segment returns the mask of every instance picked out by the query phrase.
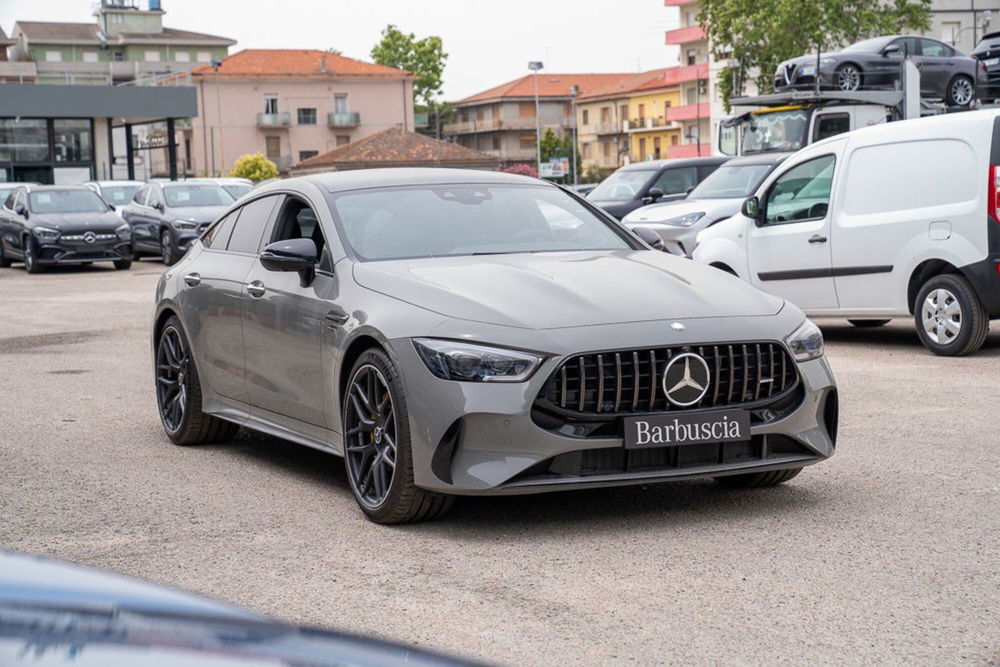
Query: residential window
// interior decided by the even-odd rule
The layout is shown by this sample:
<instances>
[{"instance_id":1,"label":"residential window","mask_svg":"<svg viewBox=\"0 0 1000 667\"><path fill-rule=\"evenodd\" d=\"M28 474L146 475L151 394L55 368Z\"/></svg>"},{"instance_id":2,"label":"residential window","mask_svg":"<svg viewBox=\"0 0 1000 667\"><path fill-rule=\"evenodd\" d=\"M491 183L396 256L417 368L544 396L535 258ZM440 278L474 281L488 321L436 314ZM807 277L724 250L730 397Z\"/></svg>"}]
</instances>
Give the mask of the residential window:
<instances>
[{"instance_id":1,"label":"residential window","mask_svg":"<svg viewBox=\"0 0 1000 667\"><path fill-rule=\"evenodd\" d=\"M350 135L336 135L335 142L336 140L336 146L342 146L346 145L350 143Z\"/></svg>"},{"instance_id":2,"label":"residential window","mask_svg":"<svg viewBox=\"0 0 1000 667\"><path fill-rule=\"evenodd\" d=\"M485 109L482 107L478 107L476 110L476 119L477 121L481 121L485 120Z\"/></svg>"},{"instance_id":3,"label":"residential window","mask_svg":"<svg viewBox=\"0 0 1000 667\"><path fill-rule=\"evenodd\" d=\"M698 103L698 92L697 85L686 90L686 103L689 105L693 105Z\"/></svg>"},{"instance_id":4,"label":"residential window","mask_svg":"<svg viewBox=\"0 0 1000 667\"><path fill-rule=\"evenodd\" d=\"M501 142L499 136L492 136L492 150L496 151L500 151L501 147Z\"/></svg>"},{"instance_id":5,"label":"residential window","mask_svg":"<svg viewBox=\"0 0 1000 667\"><path fill-rule=\"evenodd\" d=\"M627 104L620 105L620 114L622 120L628 120L629 116L629 108Z\"/></svg>"},{"instance_id":6,"label":"residential window","mask_svg":"<svg viewBox=\"0 0 1000 667\"><path fill-rule=\"evenodd\" d=\"M660 159L661 155L661 137L654 137L653 142L653 155L654 159Z\"/></svg>"},{"instance_id":7,"label":"residential window","mask_svg":"<svg viewBox=\"0 0 1000 667\"><path fill-rule=\"evenodd\" d=\"M671 135L671 145L674 146L678 145L679 141L679 139L678 135L674 134L675 135Z\"/></svg>"},{"instance_id":8,"label":"residential window","mask_svg":"<svg viewBox=\"0 0 1000 667\"><path fill-rule=\"evenodd\" d=\"M280 137L276 136L267 136L265 139L265 152L267 158L273 161L277 160L281 156Z\"/></svg>"},{"instance_id":9,"label":"residential window","mask_svg":"<svg viewBox=\"0 0 1000 667\"><path fill-rule=\"evenodd\" d=\"M639 120L644 120L645 116L645 105L643 104L639 104L638 107L638 116Z\"/></svg>"},{"instance_id":10,"label":"residential window","mask_svg":"<svg viewBox=\"0 0 1000 667\"><path fill-rule=\"evenodd\" d=\"M611 107L601 107L601 122L606 123L610 122Z\"/></svg>"},{"instance_id":11,"label":"residential window","mask_svg":"<svg viewBox=\"0 0 1000 667\"><path fill-rule=\"evenodd\" d=\"M697 62L697 49L688 49L687 52L687 58L686 56L687 65L695 65Z\"/></svg>"},{"instance_id":12,"label":"residential window","mask_svg":"<svg viewBox=\"0 0 1000 667\"><path fill-rule=\"evenodd\" d=\"M315 125L317 121L317 112L316 108L299 108L297 111L297 121L299 125Z\"/></svg>"},{"instance_id":13,"label":"residential window","mask_svg":"<svg viewBox=\"0 0 1000 667\"><path fill-rule=\"evenodd\" d=\"M269 94L264 96L264 114L278 114L278 99L277 95Z\"/></svg>"},{"instance_id":14,"label":"residential window","mask_svg":"<svg viewBox=\"0 0 1000 667\"><path fill-rule=\"evenodd\" d=\"M198 51L196 54L196 58L197 62L208 63L212 61L212 56L211 52L205 51Z\"/></svg>"},{"instance_id":15,"label":"residential window","mask_svg":"<svg viewBox=\"0 0 1000 667\"><path fill-rule=\"evenodd\" d=\"M62 60L62 53L59 51L45 51L45 61L50 62L58 62Z\"/></svg>"},{"instance_id":16,"label":"residential window","mask_svg":"<svg viewBox=\"0 0 1000 667\"><path fill-rule=\"evenodd\" d=\"M174 52L174 60L177 62L190 62L190 53L185 51Z\"/></svg>"},{"instance_id":17,"label":"residential window","mask_svg":"<svg viewBox=\"0 0 1000 667\"><path fill-rule=\"evenodd\" d=\"M305 150L303 151L299 151L298 155L299 157L299 162L316 156L320 153L316 150Z\"/></svg>"},{"instance_id":18,"label":"residential window","mask_svg":"<svg viewBox=\"0 0 1000 667\"><path fill-rule=\"evenodd\" d=\"M519 118L534 118L536 114L535 113L535 107L533 102L519 102Z\"/></svg>"},{"instance_id":19,"label":"residential window","mask_svg":"<svg viewBox=\"0 0 1000 667\"><path fill-rule=\"evenodd\" d=\"M589 124L589 110L585 109L582 112L582 124L587 125L585 124Z\"/></svg>"},{"instance_id":20,"label":"residential window","mask_svg":"<svg viewBox=\"0 0 1000 667\"><path fill-rule=\"evenodd\" d=\"M611 149L612 145L609 141L601 142L602 152L602 156L608 158L606 157L611 157Z\"/></svg>"},{"instance_id":21,"label":"residential window","mask_svg":"<svg viewBox=\"0 0 1000 667\"><path fill-rule=\"evenodd\" d=\"M519 147L522 149L534 149L536 146L536 138L534 134L520 134L519 137Z\"/></svg>"},{"instance_id":22,"label":"residential window","mask_svg":"<svg viewBox=\"0 0 1000 667\"><path fill-rule=\"evenodd\" d=\"M112 60L115 62L125 62L125 55L123 51L113 51L112 54Z\"/></svg>"},{"instance_id":23,"label":"residential window","mask_svg":"<svg viewBox=\"0 0 1000 667\"><path fill-rule=\"evenodd\" d=\"M941 27L940 39L945 42L950 43L956 40L956 37L961 30L961 22L942 22Z\"/></svg>"},{"instance_id":24,"label":"residential window","mask_svg":"<svg viewBox=\"0 0 1000 667\"><path fill-rule=\"evenodd\" d=\"M590 159L590 144L585 142L582 146L582 159Z\"/></svg>"},{"instance_id":25,"label":"residential window","mask_svg":"<svg viewBox=\"0 0 1000 667\"><path fill-rule=\"evenodd\" d=\"M343 93L334 94L334 113L343 114L349 113L348 95Z\"/></svg>"},{"instance_id":26,"label":"residential window","mask_svg":"<svg viewBox=\"0 0 1000 667\"><path fill-rule=\"evenodd\" d=\"M639 160L646 160L646 138L639 138Z\"/></svg>"},{"instance_id":27,"label":"residential window","mask_svg":"<svg viewBox=\"0 0 1000 667\"><path fill-rule=\"evenodd\" d=\"M160 62L160 52L155 50L149 50L144 52L144 60L147 62Z\"/></svg>"},{"instance_id":28,"label":"residential window","mask_svg":"<svg viewBox=\"0 0 1000 667\"><path fill-rule=\"evenodd\" d=\"M87 62L91 63L98 62L98 55L96 51L82 51L82 58L83 62Z\"/></svg>"}]
</instances>

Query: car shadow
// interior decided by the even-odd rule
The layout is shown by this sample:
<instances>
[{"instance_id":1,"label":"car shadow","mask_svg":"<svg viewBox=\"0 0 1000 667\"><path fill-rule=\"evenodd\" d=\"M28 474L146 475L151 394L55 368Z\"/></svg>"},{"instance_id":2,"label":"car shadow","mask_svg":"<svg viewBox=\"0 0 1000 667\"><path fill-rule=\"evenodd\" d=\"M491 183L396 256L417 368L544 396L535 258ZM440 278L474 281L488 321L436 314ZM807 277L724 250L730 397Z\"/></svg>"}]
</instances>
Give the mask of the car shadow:
<instances>
[{"instance_id":1,"label":"car shadow","mask_svg":"<svg viewBox=\"0 0 1000 667\"><path fill-rule=\"evenodd\" d=\"M827 343L870 346L877 345L889 345L910 351L925 351L911 321L907 320L895 320L886 326L874 328L859 328L842 321L829 321L817 320ZM973 358L978 356L991 357L1000 357L1000 324L995 323L982 348L968 357Z\"/></svg>"}]
</instances>

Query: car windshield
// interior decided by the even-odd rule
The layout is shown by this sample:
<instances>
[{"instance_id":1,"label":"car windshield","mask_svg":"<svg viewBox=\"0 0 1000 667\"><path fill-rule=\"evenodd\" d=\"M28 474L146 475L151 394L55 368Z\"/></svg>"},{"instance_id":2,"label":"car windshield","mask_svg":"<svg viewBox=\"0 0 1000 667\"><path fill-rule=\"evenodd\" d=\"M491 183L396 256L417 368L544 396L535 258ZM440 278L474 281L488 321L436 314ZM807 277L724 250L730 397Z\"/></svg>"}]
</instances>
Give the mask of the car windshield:
<instances>
[{"instance_id":1,"label":"car windshield","mask_svg":"<svg viewBox=\"0 0 1000 667\"><path fill-rule=\"evenodd\" d=\"M773 167L773 164L749 164L745 165L723 165L711 174L688 195L688 199L704 199L741 198L750 195Z\"/></svg>"},{"instance_id":2,"label":"car windshield","mask_svg":"<svg viewBox=\"0 0 1000 667\"><path fill-rule=\"evenodd\" d=\"M624 237L573 197L554 187L509 185L475 185L469 184L375 189L342 194L334 197L334 205L347 242L358 256L367 260L535 252L622 249L631 247Z\"/></svg>"},{"instance_id":3,"label":"car windshield","mask_svg":"<svg viewBox=\"0 0 1000 667\"><path fill-rule=\"evenodd\" d=\"M253 189L251 185L243 184L228 184L221 187L235 199L237 199L248 193Z\"/></svg>"},{"instance_id":4,"label":"car windshield","mask_svg":"<svg viewBox=\"0 0 1000 667\"><path fill-rule=\"evenodd\" d=\"M165 187L163 191L167 206L174 208L210 206L224 206L233 202L234 198L220 186L213 184L201 184L197 185L178 185Z\"/></svg>"},{"instance_id":5,"label":"car windshield","mask_svg":"<svg viewBox=\"0 0 1000 667\"><path fill-rule=\"evenodd\" d=\"M37 214L60 213L99 213L107 211L107 205L92 191L88 189L66 189L64 190L48 190L32 192L29 195L29 207L32 212Z\"/></svg>"},{"instance_id":6,"label":"car windshield","mask_svg":"<svg viewBox=\"0 0 1000 667\"><path fill-rule=\"evenodd\" d=\"M14 188L12 187L0 187L0 203L5 202Z\"/></svg>"},{"instance_id":7,"label":"car windshield","mask_svg":"<svg viewBox=\"0 0 1000 667\"><path fill-rule=\"evenodd\" d=\"M860 41L843 48L840 52L852 52L875 53L881 50L892 38L890 37L879 37Z\"/></svg>"},{"instance_id":8,"label":"car windshield","mask_svg":"<svg viewBox=\"0 0 1000 667\"><path fill-rule=\"evenodd\" d=\"M103 199L110 204L119 205L128 204L141 186L137 184L135 185L106 185L101 188L101 194Z\"/></svg>"},{"instance_id":9,"label":"car windshield","mask_svg":"<svg viewBox=\"0 0 1000 667\"><path fill-rule=\"evenodd\" d=\"M614 172L587 195L588 199L599 201L624 201L634 198L642 189L645 184L657 173L653 169L627 169Z\"/></svg>"},{"instance_id":10,"label":"car windshield","mask_svg":"<svg viewBox=\"0 0 1000 667\"><path fill-rule=\"evenodd\" d=\"M742 154L750 154L770 152L782 152L798 150L804 146L808 122L808 113L806 109L791 109L780 111L775 111L751 114L744 124Z\"/></svg>"}]
</instances>

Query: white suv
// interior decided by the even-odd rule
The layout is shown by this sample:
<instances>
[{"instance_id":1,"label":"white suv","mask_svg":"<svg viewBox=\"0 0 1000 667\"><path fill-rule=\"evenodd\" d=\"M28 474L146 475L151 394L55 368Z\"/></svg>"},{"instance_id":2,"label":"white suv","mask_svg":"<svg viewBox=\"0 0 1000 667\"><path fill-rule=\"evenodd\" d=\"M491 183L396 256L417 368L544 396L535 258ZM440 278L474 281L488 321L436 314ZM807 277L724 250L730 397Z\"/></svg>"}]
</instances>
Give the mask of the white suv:
<instances>
[{"instance_id":1,"label":"white suv","mask_svg":"<svg viewBox=\"0 0 1000 667\"><path fill-rule=\"evenodd\" d=\"M858 326L880 326L893 317L913 315L921 341L934 353L951 356L971 353L983 345L991 318L1000 318L1000 111L990 110L945 115L866 128L810 145L784 161L743 205L741 214L701 232L693 258L737 275L769 292L788 298L814 317L845 317Z\"/></svg>"}]
</instances>

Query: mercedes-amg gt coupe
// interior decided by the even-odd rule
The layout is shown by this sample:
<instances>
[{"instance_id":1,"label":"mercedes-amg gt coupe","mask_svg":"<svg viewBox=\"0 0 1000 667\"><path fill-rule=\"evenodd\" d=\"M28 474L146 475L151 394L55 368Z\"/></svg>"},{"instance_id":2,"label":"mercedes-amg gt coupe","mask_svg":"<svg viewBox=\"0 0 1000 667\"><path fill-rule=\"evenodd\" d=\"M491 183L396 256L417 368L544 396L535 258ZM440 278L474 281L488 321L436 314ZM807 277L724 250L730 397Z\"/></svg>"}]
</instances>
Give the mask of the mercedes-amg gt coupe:
<instances>
[{"instance_id":1,"label":"mercedes-amg gt coupe","mask_svg":"<svg viewBox=\"0 0 1000 667\"><path fill-rule=\"evenodd\" d=\"M344 457L348 483L362 511L376 523L401 523L440 516L458 495L512 494L656 482L684 478L713 478L732 486L761 486L781 483L834 454L838 409L837 387L824 355L822 334L796 307L723 272L651 249L655 234L641 228L633 232L584 199L543 181L503 173L439 169L377 169L295 177L262 186L232 205L159 280L152 330L152 352L159 417L169 439L180 445L227 441L241 425Z\"/></svg>"}]
</instances>

